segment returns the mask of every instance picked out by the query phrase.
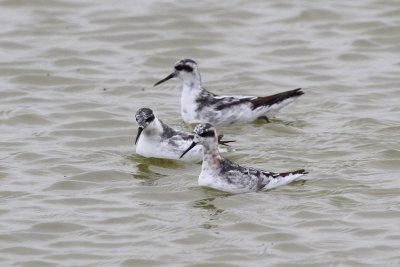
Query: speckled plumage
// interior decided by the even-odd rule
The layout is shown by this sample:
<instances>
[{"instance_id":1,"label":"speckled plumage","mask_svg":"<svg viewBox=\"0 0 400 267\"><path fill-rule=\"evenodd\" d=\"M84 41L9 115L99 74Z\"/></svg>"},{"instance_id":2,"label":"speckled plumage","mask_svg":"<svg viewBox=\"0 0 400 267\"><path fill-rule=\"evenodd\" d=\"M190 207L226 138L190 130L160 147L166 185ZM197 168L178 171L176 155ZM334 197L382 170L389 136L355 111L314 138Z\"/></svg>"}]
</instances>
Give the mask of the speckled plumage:
<instances>
[{"instance_id":1,"label":"speckled plumage","mask_svg":"<svg viewBox=\"0 0 400 267\"><path fill-rule=\"evenodd\" d=\"M215 128L209 123L197 125L194 131L195 135L192 143L198 143L202 145L204 149L202 168L198 180L199 185L208 187L232 193L244 193L270 189L287 184L297 179L307 173L303 169L290 172L278 173L270 172L255 168L242 166L222 157L219 153L217 143L217 134ZM190 151L193 144L180 156L185 156L186 152Z\"/></svg>"},{"instance_id":2,"label":"speckled plumage","mask_svg":"<svg viewBox=\"0 0 400 267\"><path fill-rule=\"evenodd\" d=\"M300 88L284 92L269 96L262 97L252 96L227 96L219 95L209 92L202 86L200 73L198 69L197 64L194 60L188 59L183 59L176 62L174 68L174 72L169 75L155 84L155 86L172 78L177 77L182 80L181 113L183 120L187 123L197 123L206 122L214 124L248 123L260 118L268 118L265 116L274 114L282 108L292 102L304 93Z\"/></svg>"}]
</instances>

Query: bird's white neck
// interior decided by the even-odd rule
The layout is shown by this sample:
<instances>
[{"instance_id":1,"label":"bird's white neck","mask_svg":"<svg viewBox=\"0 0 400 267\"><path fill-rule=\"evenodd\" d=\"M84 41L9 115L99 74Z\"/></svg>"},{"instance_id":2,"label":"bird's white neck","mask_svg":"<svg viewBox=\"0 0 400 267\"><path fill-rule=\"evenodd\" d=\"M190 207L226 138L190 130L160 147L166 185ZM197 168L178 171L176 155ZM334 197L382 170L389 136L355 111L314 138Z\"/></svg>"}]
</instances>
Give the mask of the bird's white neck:
<instances>
[{"instance_id":1,"label":"bird's white neck","mask_svg":"<svg viewBox=\"0 0 400 267\"><path fill-rule=\"evenodd\" d=\"M198 104L196 101L199 97L202 92L202 88L201 85L200 80L197 80L191 79L189 80L183 80L183 84L181 98L181 113L183 120L187 123L195 123L200 122L198 118L198 114L196 110L198 106Z\"/></svg>"},{"instance_id":2,"label":"bird's white neck","mask_svg":"<svg viewBox=\"0 0 400 267\"><path fill-rule=\"evenodd\" d=\"M201 80L200 78L192 78L190 79L182 79L183 89L194 91L192 90L201 90L202 87Z\"/></svg>"},{"instance_id":3,"label":"bird's white neck","mask_svg":"<svg viewBox=\"0 0 400 267\"><path fill-rule=\"evenodd\" d=\"M217 142L213 142L213 143L203 145L203 167L207 166L210 167L215 168L219 167L221 161L221 157L218 148L218 146Z\"/></svg>"},{"instance_id":4,"label":"bird's white neck","mask_svg":"<svg viewBox=\"0 0 400 267\"><path fill-rule=\"evenodd\" d=\"M156 116L152 123L147 126L144 130L143 133L146 135L160 135L163 131L163 127L161 123L158 119Z\"/></svg>"}]
</instances>

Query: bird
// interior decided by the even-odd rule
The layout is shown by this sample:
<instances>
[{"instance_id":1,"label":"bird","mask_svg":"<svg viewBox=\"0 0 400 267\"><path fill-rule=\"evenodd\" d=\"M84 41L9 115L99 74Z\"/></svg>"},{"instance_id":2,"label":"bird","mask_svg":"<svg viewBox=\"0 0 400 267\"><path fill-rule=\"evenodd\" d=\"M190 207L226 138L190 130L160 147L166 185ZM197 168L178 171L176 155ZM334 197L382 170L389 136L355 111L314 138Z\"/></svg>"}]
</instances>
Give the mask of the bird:
<instances>
[{"instance_id":1,"label":"bird","mask_svg":"<svg viewBox=\"0 0 400 267\"><path fill-rule=\"evenodd\" d=\"M234 194L241 193L256 192L256 191L273 189L279 186L285 185L297 179L307 173L303 168L295 171L280 173L271 172L256 168L242 166L221 156L218 149L217 136L217 132L214 126L208 123L201 123L196 126L194 130L194 138L192 144L182 153L181 157L184 157L190 150L195 148L199 143L203 148L203 159L201 172L198 178L198 183L200 186L207 187Z\"/></svg>"},{"instance_id":2,"label":"bird","mask_svg":"<svg viewBox=\"0 0 400 267\"><path fill-rule=\"evenodd\" d=\"M232 96L218 95L208 91L202 86L200 71L196 62L191 59L181 59L175 63L173 72L163 79L154 84L154 87L173 78L179 78L182 82L181 107L181 115L185 123L191 124L204 123L210 123L214 125L228 125L236 123L251 123L258 119L263 119L268 122L271 122L267 116L272 115L288 104L292 102L304 93L301 88L287 91L268 96Z\"/></svg>"},{"instance_id":3,"label":"bird","mask_svg":"<svg viewBox=\"0 0 400 267\"><path fill-rule=\"evenodd\" d=\"M137 110L135 116L138 127L135 143L136 147L136 153L145 157L163 158L166 159L179 160L179 157L188 145L193 141L194 136L192 133L174 129L156 117L152 109L144 107ZM196 147L188 156L187 161L201 161L203 153L203 147ZM223 134L218 137L219 144L227 146L229 142L234 142L233 140L227 141L221 141Z\"/></svg>"}]
</instances>

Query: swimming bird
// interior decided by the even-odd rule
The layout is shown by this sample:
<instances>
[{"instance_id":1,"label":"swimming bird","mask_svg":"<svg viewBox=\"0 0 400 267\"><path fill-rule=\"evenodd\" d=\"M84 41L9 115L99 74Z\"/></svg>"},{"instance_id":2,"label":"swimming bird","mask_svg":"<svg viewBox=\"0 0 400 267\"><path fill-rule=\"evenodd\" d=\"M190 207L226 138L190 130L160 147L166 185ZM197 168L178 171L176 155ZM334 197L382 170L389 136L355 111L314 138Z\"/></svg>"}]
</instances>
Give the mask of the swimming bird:
<instances>
[{"instance_id":1,"label":"swimming bird","mask_svg":"<svg viewBox=\"0 0 400 267\"><path fill-rule=\"evenodd\" d=\"M218 95L208 91L202 86L201 78L197 63L191 59L183 59L176 62L174 66L174 71L168 76L153 85L156 86L175 77L180 79L183 83L181 98L181 114L185 123L203 123L222 124L245 123L250 123L258 119L264 119L269 122L268 116L275 113L285 106L292 102L304 93L300 88L268 96L230 96Z\"/></svg>"},{"instance_id":2,"label":"swimming bird","mask_svg":"<svg viewBox=\"0 0 400 267\"><path fill-rule=\"evenodd\" d=\"M209 123L197 125L194 130L194 138L192 144L182 153L181 158L192 149L196 148L197 143L203 147L203 159L201 172L198 178L198 185L204 186L231 193L240 193L253 192L261 190L266 190L290 183L307 173L304 169L302 169L290 172L280 173L269 172L261 169L241 166L236 163L222 157L219 152L217 144L217 133L215 128Z\"/></svg>"},{"instance_id":3,"label":"swimming bird","mask_svg":"<svg viewBox=\"0 0 400 267\"><path fill-rule=\"evenodd\" d=\"M135 115L136 121L138 125L138 130L135 142L136 148L136 153L145 157L151 157L177 160L186 148L192 143L194 136L192 133L176 130L166 124L161 120L156 117L152 109L148 108L140 108ZM189 153L186 161L201 161L203 153L203 148L199 146ZM218 137L219 144L226 145L232 141L221 141L222 135Z\"/></svg>"}]
</instances>

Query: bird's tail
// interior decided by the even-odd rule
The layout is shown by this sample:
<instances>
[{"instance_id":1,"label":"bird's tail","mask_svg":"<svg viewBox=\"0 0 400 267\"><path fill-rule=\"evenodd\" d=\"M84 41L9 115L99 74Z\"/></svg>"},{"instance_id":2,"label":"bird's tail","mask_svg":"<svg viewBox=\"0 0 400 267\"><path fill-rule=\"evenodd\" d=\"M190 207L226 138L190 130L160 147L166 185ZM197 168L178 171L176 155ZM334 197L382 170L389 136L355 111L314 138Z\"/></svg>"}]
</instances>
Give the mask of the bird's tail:
<instances>
[{"instance_id":1,"label":"bird's tail","mask_svg":"<svg viewBox=\"0 0 400 267\"><path fill-rule=\"evenodd\" d=\"M262 97L258 97L252 100L251 101L253 105L253 110L256 109L260 107L269 107L271 110L276 111L280 110L282 108L295 100L295 99L304 94L304 93L301 88L297 88L297 89L287 91L268 96Z\"/></svg>"},{"instance_id":2,"label":"bird's tail","mask_svg":"<svg viewBox=\"0 0 400 267\"><path fill-rule=\"evenodd\" d=\"M300 169L295 171L283 173L272 173L270 179L269 183L264 187L265 190L275 188L284 185L288 184L296 180L300 177L308 173L304 169Z\"/></svg>"},{"instance_id":3,"label":"bird's tail","mask_svg":"<svg viewBox=\"0 0 400 267\"><path fill-rule=\"evenodd\" d=\"M235 142L237 141L235 140L222 140L222 139L224 135L222 134L220 135L218 135L218 142L220 145L229 146L228 143Z\"/></svg>"}]
</instances>

